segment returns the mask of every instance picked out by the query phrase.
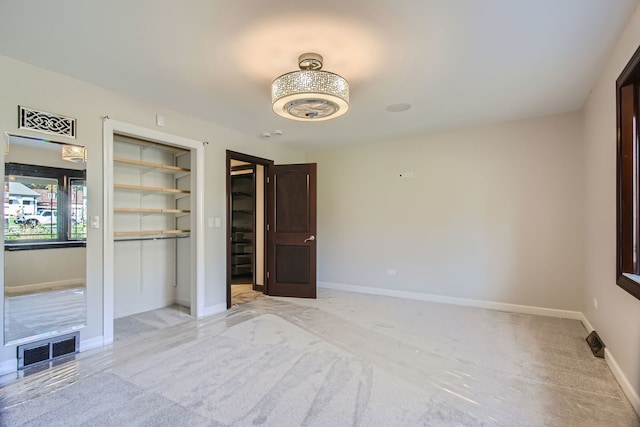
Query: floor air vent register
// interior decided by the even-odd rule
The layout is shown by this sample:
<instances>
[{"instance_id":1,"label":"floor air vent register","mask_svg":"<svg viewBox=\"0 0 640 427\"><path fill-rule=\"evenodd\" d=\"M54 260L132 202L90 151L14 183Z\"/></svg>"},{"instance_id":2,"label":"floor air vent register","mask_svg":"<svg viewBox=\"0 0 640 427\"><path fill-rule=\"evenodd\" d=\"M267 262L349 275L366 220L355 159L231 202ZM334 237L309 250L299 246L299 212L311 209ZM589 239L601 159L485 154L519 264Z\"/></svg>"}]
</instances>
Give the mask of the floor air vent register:
<instances>
[{"instance_id":1,"label":"floor air vent register","mask_svg":"<svg viewBox=\"0 0 640 427\"><path fill-rule=\"evenodd\" d=\"M18 369L24 369L42 363L54 360L67 355L78 353L79 349L79 332L55 337L49 339L18 346L17 350L18 364Z\"/></svg>"},{"instance_id":2,"label":"floor air vent register","mask_svg":"<svg viewBox=\"0 0 640 427\"><path fill-rule=\"evenodd\" d=\"M594 329L587 337L586 340L594 356L601 358L604 358L605 356L604 352L606 347Z\"/></svg>"}]
</instances>

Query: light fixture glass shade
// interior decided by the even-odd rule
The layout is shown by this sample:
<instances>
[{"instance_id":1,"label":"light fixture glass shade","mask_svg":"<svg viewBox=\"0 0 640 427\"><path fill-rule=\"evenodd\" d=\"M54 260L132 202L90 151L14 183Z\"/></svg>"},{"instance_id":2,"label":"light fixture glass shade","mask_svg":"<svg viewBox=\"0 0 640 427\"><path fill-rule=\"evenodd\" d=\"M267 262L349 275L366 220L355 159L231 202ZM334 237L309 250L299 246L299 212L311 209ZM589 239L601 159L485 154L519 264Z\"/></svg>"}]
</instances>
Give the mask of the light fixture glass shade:
<instances>
[{"instance_id":1,"label":"light fixture glass shade","mask_svg":"<svg viewBox=\"0 0 640 427\"><path fill-rule=\"evenodd\" d=\"M275 113L289 119L301 121L321 121L336 118L346 113L349 108L349 83L342 77L333 73L316 69L301 69L301 70L288 73L276 78L272 84L272 106Z\"/></svg>"},{"instance_id":2,"label":"light fixture glass shade","mask_svg":"<svg viewBox=\"0 0 640 427\"><path fill-rule=\"evenodd\" d=\"M62 159L68 161L76 163L82 163L86 161L86 148L82 146L70 145L63 145L61 151L62 149Z\"/></svg>"}]
</instances>

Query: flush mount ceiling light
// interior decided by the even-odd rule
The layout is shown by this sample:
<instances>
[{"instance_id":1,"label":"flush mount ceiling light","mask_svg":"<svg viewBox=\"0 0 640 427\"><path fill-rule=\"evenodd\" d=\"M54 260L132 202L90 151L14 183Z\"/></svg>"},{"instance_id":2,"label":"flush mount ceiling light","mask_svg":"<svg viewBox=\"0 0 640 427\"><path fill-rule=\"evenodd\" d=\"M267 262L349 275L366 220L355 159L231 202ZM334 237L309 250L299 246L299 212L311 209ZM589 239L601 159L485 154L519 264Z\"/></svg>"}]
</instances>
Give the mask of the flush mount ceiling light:
<instances>
[{"instance_id":1,"label":"flush mount ceiling light","mask_svg":"<svg viewBox=\"0 0 640 427\"><path fill-rule=\"evenodd\" d=\"M299 56L299 64L300 70L288 73L276 78L272 84L272 106L275 113L285 118L300 121L322 121L336 118L346 113L349 108L349 84L342 76L333 73L321 70L323 63L323 59L321 55L313 53L306 53Z\"/></svg>"},{"instance_id":2,"label":"flush mount ceiling light","mask_svg":"<svg viewBox=\"0 0 640 427\"><path fill-rule=\"evenodd\" d=\"M68 161L76 163L82 163L86 161L86 151L85 147L81 146L71 145L66 144L62 145L61 152L62 159Z\"/></svg>"}]
</instances>

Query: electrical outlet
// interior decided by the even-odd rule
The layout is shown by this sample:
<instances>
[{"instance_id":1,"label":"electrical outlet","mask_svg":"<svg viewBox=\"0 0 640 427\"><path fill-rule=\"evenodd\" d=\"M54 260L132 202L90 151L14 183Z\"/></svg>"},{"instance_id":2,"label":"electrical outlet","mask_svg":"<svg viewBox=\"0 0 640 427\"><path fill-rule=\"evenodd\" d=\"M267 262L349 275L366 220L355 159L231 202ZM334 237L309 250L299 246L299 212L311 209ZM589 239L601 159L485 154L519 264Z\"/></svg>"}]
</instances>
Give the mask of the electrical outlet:
<instances>
[{"instance_id":1,"label":"electrical outlet","mask_svg":"<svg viewBox=\"0 0 640 427\"><path fill-rule=\"evenodd\" d=\"M387 275L395 276L396 274L396 270L394 269L387 269Z\"/></svg>"},{"instance_id":2,"label":"electrical outlet","mask_svg":"<svg viewBox=\"0 0 640 427\"><path fill-rule=\"evenodd\" d=\"M595 298L593 298L593 305L596 310L598 307L598 300Z\"/></svg>"}]
</instances>

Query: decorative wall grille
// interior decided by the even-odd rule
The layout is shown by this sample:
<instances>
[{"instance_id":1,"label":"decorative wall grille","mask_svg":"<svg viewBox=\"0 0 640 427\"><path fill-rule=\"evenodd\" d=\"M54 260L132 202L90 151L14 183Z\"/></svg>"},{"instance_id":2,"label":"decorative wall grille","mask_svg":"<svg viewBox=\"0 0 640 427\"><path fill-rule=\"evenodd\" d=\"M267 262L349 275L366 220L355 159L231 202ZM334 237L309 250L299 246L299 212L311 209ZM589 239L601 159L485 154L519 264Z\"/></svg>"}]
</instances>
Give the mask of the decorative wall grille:
<instances>
[{"instance_id":1,"label":"decorative wall grille","mask_svg":"<svg viewBox=\"0 0 640 427\"><path fill-rule=\"evenodd\" d=\"M42 111L36 110L21 106L19 106L19 128L26 129L51 134L60 135L76 139L76 119Z\"/></svg>"}]
</instances>

